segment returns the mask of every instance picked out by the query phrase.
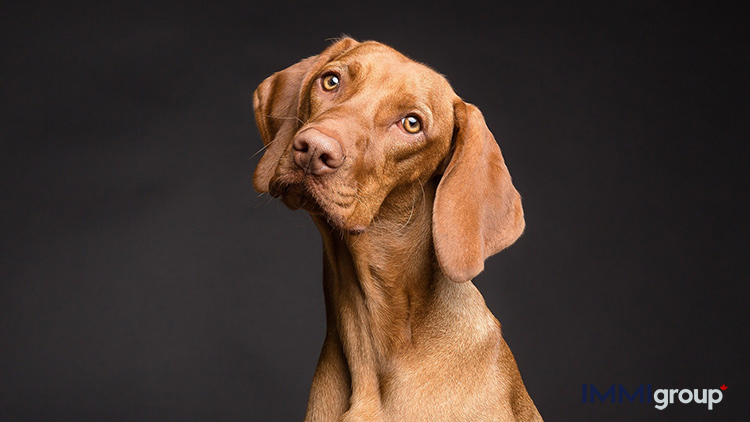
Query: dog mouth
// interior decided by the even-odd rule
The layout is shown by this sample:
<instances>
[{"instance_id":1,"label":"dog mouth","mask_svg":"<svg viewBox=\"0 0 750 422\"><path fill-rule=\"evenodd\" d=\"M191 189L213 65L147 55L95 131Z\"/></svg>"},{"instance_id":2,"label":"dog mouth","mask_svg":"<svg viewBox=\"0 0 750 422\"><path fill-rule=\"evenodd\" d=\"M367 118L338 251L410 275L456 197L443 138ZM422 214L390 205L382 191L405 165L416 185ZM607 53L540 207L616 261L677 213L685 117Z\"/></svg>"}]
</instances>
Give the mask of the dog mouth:
<instances>
[{"instance_id":1,"label":"dog mouth","mask_svg":"<svg viewBox=\"0 0 750 422\"><path fill-rule=\"evenodd\" d=\"M354 223L350 217L361 200L358 196L356 187L338 185L330 187L318 178L292 175L275 177L269 185L269 194L273 197L278 198L291 209L304 209L312 215L324 218L327 222L332 227L351 234L361 234L367 228L363 225Z\"/></svg>"}]
</instances>

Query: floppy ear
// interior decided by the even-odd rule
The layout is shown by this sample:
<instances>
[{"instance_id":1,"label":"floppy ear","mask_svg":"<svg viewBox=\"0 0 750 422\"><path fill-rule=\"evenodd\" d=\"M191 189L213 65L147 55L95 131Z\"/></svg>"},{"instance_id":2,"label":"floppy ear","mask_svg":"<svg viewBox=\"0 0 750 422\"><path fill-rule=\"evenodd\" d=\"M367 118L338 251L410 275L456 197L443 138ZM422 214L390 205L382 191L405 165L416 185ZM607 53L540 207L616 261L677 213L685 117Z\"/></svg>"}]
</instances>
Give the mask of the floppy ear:
<instances>
[{"instance_id":1,"label":"floppy ear","mask_svg":"<svg viewBox=\"0 0 750 422\"><path fill-rule=\"evenodd\" d=\"M351 38L343 38L330 46L319 55L307 58L267 78L258 86L253 95L253 102L255 119L266 150L255 170L253 178L254 189L262 193L268 192L270 181L281 156L301 125L298 113L301 93L306 87L317 70L326 63L359 43Z\"/></svg>"},{"instance_id":2,"label":"floppy ear","mask_svg":"<svg viewBox=\"0 0 750 422\"><path fill-rule=\"evenodd\" d=\"M521 234L525 226L520 196L514 187L500 150L480 111L473 105L458 100L454 105L455 122L453 155L437 188L433 212L433 235L437 258L441 269L448 278L456 282L469 281L483 270L485 259L512 244Z\"/></svg>"}]
</instances>

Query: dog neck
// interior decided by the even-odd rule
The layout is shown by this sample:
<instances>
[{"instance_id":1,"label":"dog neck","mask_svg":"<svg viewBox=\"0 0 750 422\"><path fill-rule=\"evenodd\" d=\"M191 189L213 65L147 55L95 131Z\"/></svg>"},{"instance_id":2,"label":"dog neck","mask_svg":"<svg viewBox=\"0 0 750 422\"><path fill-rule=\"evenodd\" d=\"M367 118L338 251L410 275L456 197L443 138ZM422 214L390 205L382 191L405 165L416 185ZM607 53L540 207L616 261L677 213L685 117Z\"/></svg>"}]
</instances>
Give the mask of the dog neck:
<instances>
[{"instance_id":1,"label":"dog neck","mask_svg":"<svg viewBox=\"0 0 750 422\"><path fill-rule=\"evenodd\" d=\"M357 235L350 235L331 228L322 218L314 217L323 238L324 248L324 282L328 336L334 336L341 346L350 371L353 395L358 393L357 385L378 385L384 369L399 352L410 347L419 333L420 323L430 316L425 313L434 307L429 306L435 295L435 284L443 277L436 262L432 237L432 207L436 186L436 182L428 182L424 186L416 185L393 193L386 199L385 204L402 204L383 208L365 232Z\"/></svg>"}]
</instances>

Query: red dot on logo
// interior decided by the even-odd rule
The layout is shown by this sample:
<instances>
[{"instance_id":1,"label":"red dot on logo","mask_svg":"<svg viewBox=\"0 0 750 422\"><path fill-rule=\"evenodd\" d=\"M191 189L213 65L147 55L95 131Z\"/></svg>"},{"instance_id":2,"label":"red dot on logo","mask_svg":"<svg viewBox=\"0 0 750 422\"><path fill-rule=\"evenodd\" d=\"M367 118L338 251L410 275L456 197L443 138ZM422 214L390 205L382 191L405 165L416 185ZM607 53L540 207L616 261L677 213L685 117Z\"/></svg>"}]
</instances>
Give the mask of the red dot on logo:
<instances>
[{"instance_id":1,"label":"red dot on logo","mask_svg":"<svg viewBox=\"0 0 750 422\"><path fill-rule=\"evenodd\" d=\"M722 384L723 385L719 388L722 390L726 390L728 387L726 385Z\"/></svg>"}]
</instances>

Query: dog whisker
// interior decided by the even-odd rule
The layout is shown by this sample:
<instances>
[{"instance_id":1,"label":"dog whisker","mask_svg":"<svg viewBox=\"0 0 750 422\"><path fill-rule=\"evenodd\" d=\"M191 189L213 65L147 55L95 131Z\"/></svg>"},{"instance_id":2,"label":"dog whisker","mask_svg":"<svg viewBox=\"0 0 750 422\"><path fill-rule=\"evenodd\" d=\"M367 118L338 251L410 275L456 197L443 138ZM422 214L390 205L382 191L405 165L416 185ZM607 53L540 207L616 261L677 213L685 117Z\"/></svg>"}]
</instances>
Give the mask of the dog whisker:
<instances>
[{"instance_id":1,"label":"dog whisker","mask_svg":"<svg viewBox=\"0 0 750 422\"><path fill-rule=\"evenodd\" d=\"M423 214L426 210L426 195L424 190L424 186L420 180L418 178L417 180L419 183L422 193L422 200Z\"/></svg>"},{"instance_id":2,"label":"dog whisker","mask_svg":"<svg viewBox=\"0 0 750 422\"><path fill-rule=\"evenodd\" d=\"M249 159L253 158L268 148L274 143L280 139L285 135L295 129L294 127L281 132L277 133L272 141L262 147L252 155Z\"/></svg>"},{"instance_id":3,"label":"dog whisker","mask_svg":"<svg viewBox=\"0 0 750 422\"><path fill-rule=\"evenodd\" d=\"M415 197L414 196L410 214L407 220L402 227L399 228L399 232L406 228L406 227L410 222L412 218L414 211L415 206L417 198Z\"/></svg>"},{"instance_id":4,"label":"dog whisker","mask_svg":"<svg viewBox=\"0 0 750 422\"><path fill-rule=\"evenodd\" d=\"M266 114L263 114L264 118L265 117L276 119L299 120L301 123L301 121L298 116L282 116Z\"/></svg>"},{"instance_id":5,"label":"dog whisker","mask_svg":"<svg viewBox=\"0 0 750 422\"><path fill-rule=\"evenodd\" d=\"M357 200L360 204L364 206L365 205L360 195L359 194L358 187L358 183L356 187L355 186L354 196L355 200Z\"/></svg>"}]
</instances>

